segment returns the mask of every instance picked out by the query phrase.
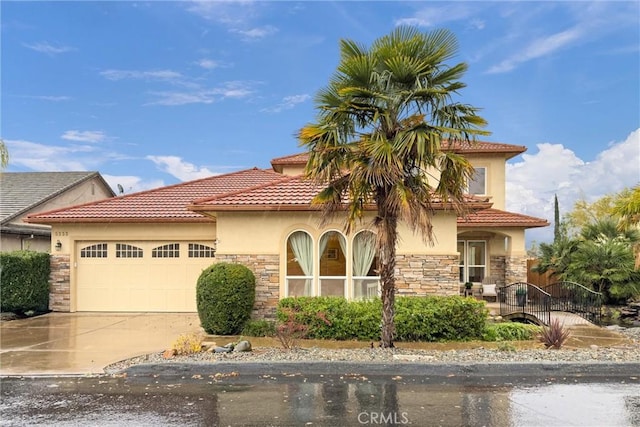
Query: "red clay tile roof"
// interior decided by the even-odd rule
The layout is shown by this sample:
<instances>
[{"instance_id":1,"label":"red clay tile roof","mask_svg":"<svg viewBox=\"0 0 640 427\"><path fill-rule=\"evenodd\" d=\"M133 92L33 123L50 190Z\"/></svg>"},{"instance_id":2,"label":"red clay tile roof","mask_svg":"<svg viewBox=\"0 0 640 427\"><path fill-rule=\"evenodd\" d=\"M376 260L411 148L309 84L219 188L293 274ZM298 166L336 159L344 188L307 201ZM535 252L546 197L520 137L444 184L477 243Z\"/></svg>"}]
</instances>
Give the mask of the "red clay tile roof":
<instances>
[{"instance_id":1,"label":"red clay tile roof","mask_svg":"<svg viewBox=\"0 0 640 427\"><path fill-rule=\"evenodd\" d=\"M247 188L281 179L282 175L272 171L255 168L211 177L109 199L68 208L51 211L29 216L27 222L49 224L55 223L116 222L207 222L212 220L186 208L194 200Z\"/></svg>"},{"instance_id":2,"label":"red clay tile roof","mask_svg":"<svg viewBox=\"0 0 640 427\"><path fill-rule=\"evenodd\" d=\"M324 187L316 185L300 176L292 176L273 182L247 189L220 195L210 198L197 200L188 208L196 211L211 212L232 210L237 211L274 210L287 211L300 210L305 211L322 209L318 206L312 206L311 201L320 191ZM483 209L492 205L484 199L472 196L467 196L467 201L469 208ZM440 200L435 200L433 205L435 209L442 209L446 206ZM373 205L368 208L373 209Z\"/></svg>"},{"instance_id":3,"label":"red clay tile roof","mask_svg":"<svg viewBox=\"0 0 640 427\"><path fill-rule=\"evenodd\" d=\"M505 154L507 159L514 157L519 154L523 153L528 149L524 146L521 146L508 144L480 141L472 143L459 141L449 145L448 141L442 142L442 149L464 154L471 153L480 154L501 153ZM304 152L276 158L271 160L272 167L277 170L277 166L288 165L305 165L308 159L308 152Z\"/></svg>"},{"instance_id":4,"label":"red clay tile roof","mask_svg":"<svg viewBox=\"0 0 640 427\"><path fill-rule=\"evenodd\" d=\"M459 217L457 221L458 227L521 227L530 228L547 226L550 224L547 220L516 213L509 212L491 208L468 214L466 218Z\"/></svg>"}]
</instances>

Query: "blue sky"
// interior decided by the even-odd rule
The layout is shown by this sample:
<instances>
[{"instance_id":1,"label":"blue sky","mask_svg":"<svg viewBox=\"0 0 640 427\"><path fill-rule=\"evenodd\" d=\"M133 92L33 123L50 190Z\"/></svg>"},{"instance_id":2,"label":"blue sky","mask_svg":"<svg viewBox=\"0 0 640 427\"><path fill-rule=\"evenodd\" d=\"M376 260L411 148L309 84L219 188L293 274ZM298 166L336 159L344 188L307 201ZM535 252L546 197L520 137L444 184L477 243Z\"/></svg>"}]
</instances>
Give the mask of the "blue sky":
<instances>
[{"instance_id":1,"label":"blue sky","mask_svg":"<svg viewBox=\"0 0 640 427\"><path fill-rule=\"evenodd\" d=\"M569 210L577 197L590 200L640 182L640 2L325 2L246 1L220 2L137 2L129 1L1 2L2 74L1 136L10 150L9 171L99 170L112 186L121 184L127 193L255 166L268 168L270 159L300 151L294 135L301 126L314 120L314 94L327 83L338 62L338 43L343 37L367 44L399 25L415 25L422 29L449 28L459 39L459 60L469 64L459 101L481 107L492 135L485 140L528 146L528 153L510 161L507 170L507 201L508 209L553 220L552 194L558 193L562 210ZM552 230L528 231L528 240L547 240Z\"/></svg>"}]
</instances>

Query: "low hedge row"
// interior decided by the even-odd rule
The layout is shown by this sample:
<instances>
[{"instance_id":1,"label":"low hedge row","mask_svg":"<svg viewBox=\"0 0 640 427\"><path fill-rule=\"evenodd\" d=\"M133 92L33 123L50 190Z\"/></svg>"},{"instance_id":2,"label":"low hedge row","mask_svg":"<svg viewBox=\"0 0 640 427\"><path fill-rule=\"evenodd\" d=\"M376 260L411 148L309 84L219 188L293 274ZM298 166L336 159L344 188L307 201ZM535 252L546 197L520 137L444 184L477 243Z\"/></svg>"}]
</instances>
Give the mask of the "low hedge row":
<instances>
[{"instance_id":1,"label":"low hedge row","mask_svg":"<svg viewBox=\"0 0 640 427\"><path fill-rule=\"evenodd\" d=\"M480 339L483 334L487 316L486 306L480 301L456 296L447 297L434 296L430 297L397 297L395 311L396 341L439 341ZM277 318L279 322L294 321L307 327L307 338L345 340L353 339L362 340L376 340L380 339L381 313L382 306L380 298L363 301L349 301L340 297L292 297L280 300L277 310Z\"/></svg>"},{"instance_id":2,"label":"low hedge row","mask_svg":"<svg viewBox=\"0 0 640 427\"><path fill-rule=\"evenodd\" d=\"M44 312L48 310L49 298L50 255L46 253L29 251L0 252L0 266L1 270L0 277L1 288L0 297L0 311L5 312L12 312L21 314L29 311Z\"/></svg>"}]
</instances>

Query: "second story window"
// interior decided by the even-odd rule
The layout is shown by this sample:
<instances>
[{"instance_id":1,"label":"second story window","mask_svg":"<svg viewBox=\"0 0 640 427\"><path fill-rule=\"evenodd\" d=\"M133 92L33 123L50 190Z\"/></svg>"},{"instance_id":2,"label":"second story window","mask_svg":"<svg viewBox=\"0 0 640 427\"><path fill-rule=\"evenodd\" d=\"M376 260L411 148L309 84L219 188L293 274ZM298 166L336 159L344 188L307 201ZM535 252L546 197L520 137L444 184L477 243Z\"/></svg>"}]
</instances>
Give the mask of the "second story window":
<instances>
[{"instance_id":1,"label":"second story window","mask_svg":"<svg viewBox=\"0 0 640 427\"><path fill-rule=\"evenodd\" d=\"M487 195L486 180L486 167L476 167L474 176L470 182L469 181L468 190L469 194L476 195Z\"/></svg>"}]
</instances>

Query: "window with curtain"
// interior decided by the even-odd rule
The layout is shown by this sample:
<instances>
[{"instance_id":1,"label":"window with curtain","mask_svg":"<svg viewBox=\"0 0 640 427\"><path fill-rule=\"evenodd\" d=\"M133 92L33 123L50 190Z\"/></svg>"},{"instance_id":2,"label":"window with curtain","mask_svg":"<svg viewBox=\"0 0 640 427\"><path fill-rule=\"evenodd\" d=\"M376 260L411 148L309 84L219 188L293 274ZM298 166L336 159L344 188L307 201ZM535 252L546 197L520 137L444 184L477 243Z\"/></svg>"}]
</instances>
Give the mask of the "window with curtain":
<instances>
[{"instance_id":1,"label":"window with curtain","mask_svg":"<svg viewBox=\"0 0 640 427\"><path fill-rule=\"evenodd\" d=\"M309 296L313 295L313 291L312 287L314 274L313 269L314 254L313 247L313 240L309 234L303 231L296 231L290 235L287 241L287 270L286 274L287 288L287 296Z\"/></svg>"},{"instance_id":2,"label":"window with curtain","mask_svg":"<svg viewBox=\"0 0 640 427\"><path fill-rule=\"evenodd\" d=\"M346 243L346 239L340 232L331 230L324 233L321 237L319 243L320 265L319 280L320 288L318 293L322 296L346 296L346 264L347 260L346 256L347 252Z\"/></svg>"},{"instance_id":3,"label":"window with curtain","mask_svg":"<svg viewBox=\"0 0 640 427\"><path fill-rule=\"evenodd\" d=\"M377 264L375 246L375 234L369 231L362 231L355 235L353 242L353 297L356 299L364 299L377 296L379 291L379 279L376 269Z\"/></svg>"}]
</instances>

